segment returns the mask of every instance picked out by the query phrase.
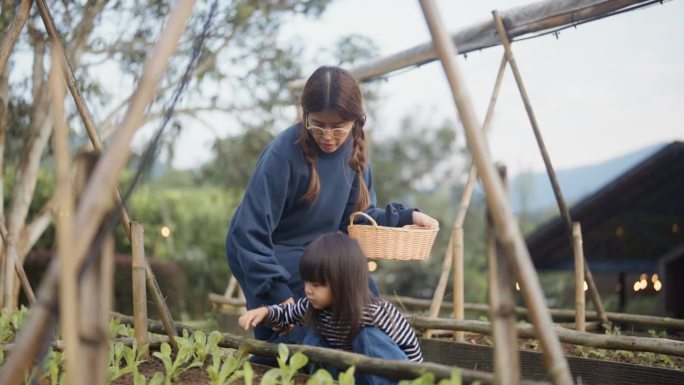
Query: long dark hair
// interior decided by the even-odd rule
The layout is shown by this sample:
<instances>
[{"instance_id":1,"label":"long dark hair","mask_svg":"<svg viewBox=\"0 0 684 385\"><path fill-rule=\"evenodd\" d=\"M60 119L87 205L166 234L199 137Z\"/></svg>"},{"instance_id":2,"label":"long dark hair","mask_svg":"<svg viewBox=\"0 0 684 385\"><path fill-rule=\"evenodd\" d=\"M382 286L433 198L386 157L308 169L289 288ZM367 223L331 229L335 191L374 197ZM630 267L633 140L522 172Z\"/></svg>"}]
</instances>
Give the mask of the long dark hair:
<instances>
[{"instance_id":1,"label":"long dark hair","mask_svg":"<svg viewBox=\"0 0 684 385\"><path fill-rule=\"evenodd\" d=\"M369 206L370 202L369 192L362 175L363 171L367 165L367 144L363 128L365 124L365 113L363 107L363 98L359 84L350 72L339 67L323 66L314 71L305 84L301 98L304 121L310 112L333 111L345 120L354 122L351 133L353 140L353 151L348 165L356 172L359 185L355 207L355 211L363 211ZM320 191L320 181L316 170L317 154L316 150L317 145L302 122L298 141L305 159L311 170L311 180L306 192L301 198L302 202L311 203L318 197Z\"/></svg>"},{"instance_id":2,"label":"long dark hair","mask_svg":"<svg viewBox=\"0 0 684 385\"><path fill-rule=\"evenodd\" d=\"M300 262L300 275L304 281L325 284L330 287L332 294L332 301L334 305L331 309L335 323L341 323L350 328L345 340L350 343L360 330L364 308L378 299L371 294L369 287L367 261L357 241L342 232L320 235L305 249ZM320 331L320 311L310 306L307 312L306 319L307 323Z\"/></svg>"}]
</instances>

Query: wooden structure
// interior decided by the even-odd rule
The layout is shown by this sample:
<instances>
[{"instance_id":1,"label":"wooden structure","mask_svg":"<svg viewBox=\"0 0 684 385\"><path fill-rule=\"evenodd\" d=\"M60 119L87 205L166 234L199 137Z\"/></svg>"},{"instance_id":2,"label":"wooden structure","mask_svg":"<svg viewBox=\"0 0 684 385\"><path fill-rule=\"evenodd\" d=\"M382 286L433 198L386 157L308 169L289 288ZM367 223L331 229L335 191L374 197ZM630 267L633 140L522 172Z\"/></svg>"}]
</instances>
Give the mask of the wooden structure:
<instances>
[{"instance_id":1,"label":"wooden structure","mask_svg":"<svg viewBox=\"0 0 684 385\"><path fill-rule=\"evenodd\" d=\"M573 378L581 381L585 385L621 385L642 383L646 384L677 385L681 384L684 374L677 370L651 367L618 362L577 357L568 357L568 362ZM493 371L493 348L488 346L450 342L451 341L422 339L420 341L424 356L427 361L438 362L463 368L487 371ZM529 351L520 351L520 365L523 379L540 381L545 379L546 375L541 353Z\"/></svg>"},{"instance_id":2,"label":"wooden structure","mask_svg":"<svg viewBox=\"0 0 684 385\"><path fill-rule=\"evenodd\" d=\"M576 204L570 210L574 219L581 221L584 235L584 247L591 269L603 277L601 289L608 293L618 293L623 306L629 297L640 295L664 296L665 311L671 316L684 319L684 282L680 278L684 273L684 205L681 198L684 185L684 142L674 142L664 146L647 158ZM555 217L525 239L536 267L540 270L572 270L571 251L564 242L561 219ZM635 291L635 284L641 281L641 274L646 274L646 287ZM661 284L656 285L655 276Z\"/></svg>"},{"instance_id":3,"label":"wooden structure","mask_svg":"<svg viewBox=\"0 0 684 385\"><path fill-rule=\"evenodd\" d=\"M105 264L111 269L112 251L107 251L91 250L97 239L110 236L101 232L110 212L121 199L117 186L119 174L127 162L132 138L147 107L156 95L155 90L175 50L186 23L192 12L194 1L179 1L170 13L168 23L146 62L135 93L108 147L104 150L95 133L90 133L93 146L101 154L83 188L73 213L64 213L67 231L59 230L60 252L68 246L70 266L64 274L59 260L67 256L53 259L37 291L35 305L31 307L28 318L16 339L16 347L0 371L0 384L20 384L41 349L58 316L62 317L62 327L67 337L66 348L70 350L71 364L67 364L67 377L70 384L105 384L105 368L101 366L107 355L107 329L102 327L102 323L107 321L111 307L111 270L100 266ZM36 4L48 32L53 52L52 98L61 101L63 92L58 79L61 72L77 105L82 119L86 125L91 121L87 106L82 99L73 74L45 0L37 0ZM60 113L55 120L56 132L56 154L59 158L61 200L71 199L63 189L69 183L65 175L69 154L65 150L66 134ZM0 51L8 53L0 61L0 72L4 71L6 60L18 36L18 32L3 39ZM67 280L60 286L69 285L71 293L63 293L72 303L59 311L58 288L62 279ZM167 334L175 336L175 328L170 320L163 316ZM82 291L91 291L78 300L74 294L75 288L89 283L93 286L81 286ZM20 32L26 20L17 17L15 21ZM81 283L74 271L82 271L87 278ZM125 227L129 228L127 215L121 215ZM89 361L76 360L72 357L87 357ZM85 363L85 367L77 367L74 362ZM107 248L113 247L113 243L104 241ZM27 13L32 2L25 1L28 6ZM118 210L126 210L121 205Z\"/></svg>"}]
</instances>

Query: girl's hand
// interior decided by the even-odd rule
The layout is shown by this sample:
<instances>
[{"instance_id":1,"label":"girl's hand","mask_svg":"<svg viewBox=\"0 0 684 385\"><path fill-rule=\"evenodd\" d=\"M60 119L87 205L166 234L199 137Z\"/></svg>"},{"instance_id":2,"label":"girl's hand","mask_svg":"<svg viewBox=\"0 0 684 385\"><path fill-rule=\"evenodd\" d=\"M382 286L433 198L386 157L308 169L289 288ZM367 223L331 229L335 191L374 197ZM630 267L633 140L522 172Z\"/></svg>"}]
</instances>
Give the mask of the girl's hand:
<instances>
[{"instance_id":1,"label":"girl's hand","mask_svg":"<svg viewBox=\"0 0 684 385\"><path fill-rule=\"evenodd\" d=\"M413 224L422 227L431 228L435 228L439 227L439 222L435 219L424 213L417 211L413 211L412 216Z\"/></svg>"},{"instance_id":2,"label":"girl's hand","mask_svg":"<svg viewBox=\"0 0 684 385\"><path fill-rule=\"evenodd\" d=\"M239 318L238 322L240 327L244 329L244 330L248 330L250 326L255 327L262 322L264 318L268 315L268 309L265 307L260 307L248 311Z\"/></svg>"}]
</instances>

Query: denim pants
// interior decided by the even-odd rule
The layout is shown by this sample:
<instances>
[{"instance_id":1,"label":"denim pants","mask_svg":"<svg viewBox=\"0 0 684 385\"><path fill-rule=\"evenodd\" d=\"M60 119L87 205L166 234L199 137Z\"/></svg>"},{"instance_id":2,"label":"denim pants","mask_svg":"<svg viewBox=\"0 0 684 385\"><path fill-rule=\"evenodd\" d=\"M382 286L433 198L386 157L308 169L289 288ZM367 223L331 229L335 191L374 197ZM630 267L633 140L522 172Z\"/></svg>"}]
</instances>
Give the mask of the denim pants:
<instances>
[{"instance_id":1,"label":"denim pants","mask_svg":"<svg viewBox=\"0 0 684 385\"><path fill-rule=\"evenodd\" d=\"M391 338L381 330L375 327L363 327L359 333L352 342L352 352L365 355L369 357L393 360L408 360L407 356ZM355 373L356 385L396 385L398 381L375 375L363 374ZM303 344L328 348L332 348L326 340L313 330L309 329L303 341ZM331 373L334 378L338 378L339 370L333 367L325 366L321 366ZM311 374L320 367L314 364L310 368Z\"/></svg>"}]
</instances>

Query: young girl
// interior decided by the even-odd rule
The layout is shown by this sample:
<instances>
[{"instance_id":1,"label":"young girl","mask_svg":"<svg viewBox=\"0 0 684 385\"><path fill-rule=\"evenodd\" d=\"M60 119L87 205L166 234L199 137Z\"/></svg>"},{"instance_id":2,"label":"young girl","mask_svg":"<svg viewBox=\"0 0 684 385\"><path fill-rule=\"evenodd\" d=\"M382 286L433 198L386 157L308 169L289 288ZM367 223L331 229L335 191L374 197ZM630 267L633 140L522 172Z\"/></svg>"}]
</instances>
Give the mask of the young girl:
<instances>
[{"instance_id":1,"label":"young girl","mask_svg":"<svg viewBox=\"0 0 684 385\"><path fill-rule=\"evenodd\" d=\"M279 134L262 152L241 203L233 216L226 239L226 254L231 271L245 294L248 309L291 302L305 296L303 280L299 273L299 264L304 248L319 235L346 229L351 213L363 210L377 221L378 225L396 227L412 224L425 227L437 227L437 221L425 214L399 204L389 204L386 209L377 207L371 168L366 149L368 145L364 128L366 119L360 86L351 74L342 68L325 66L318 69L309 77L301 95L302 119ZM297 327L284 336L260 325L254 331L255 338L275 343L301 343L305 331Z\"/></svg>"},{"instance_id":2,"label":"young girl","mask_svg":"<svg viewBox=\"0 0 684 385\"><path fill-rule=\"evenodd\" d=\"M367 260L357 242L344 233L339 232L319 236L304 250L299 269L305 284L305 297L298 300L293 304L282 304L252 309L240 317L239 325L246 330L260 324L273 328L281 329L295 324L306 325L310 330L302 343L351 351L373 357L421 362L423 358L415 333L402 315L392 304L371 294L368 283Z\"/></svg>"}]
</instances>

